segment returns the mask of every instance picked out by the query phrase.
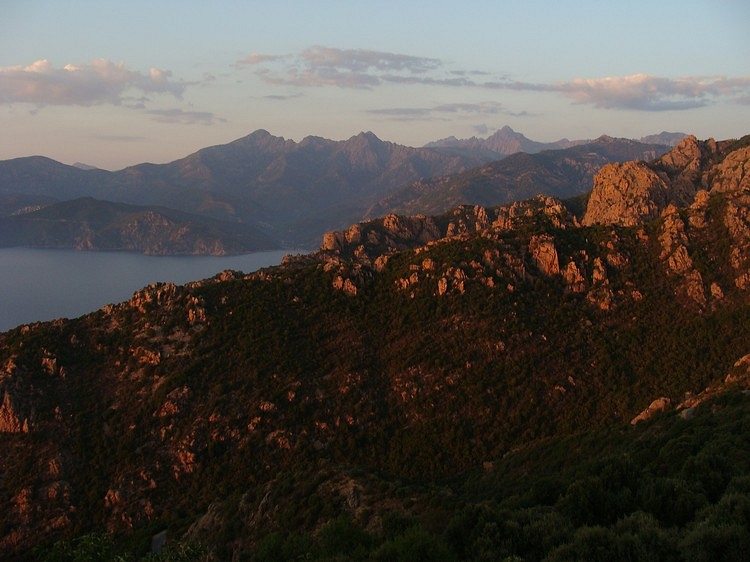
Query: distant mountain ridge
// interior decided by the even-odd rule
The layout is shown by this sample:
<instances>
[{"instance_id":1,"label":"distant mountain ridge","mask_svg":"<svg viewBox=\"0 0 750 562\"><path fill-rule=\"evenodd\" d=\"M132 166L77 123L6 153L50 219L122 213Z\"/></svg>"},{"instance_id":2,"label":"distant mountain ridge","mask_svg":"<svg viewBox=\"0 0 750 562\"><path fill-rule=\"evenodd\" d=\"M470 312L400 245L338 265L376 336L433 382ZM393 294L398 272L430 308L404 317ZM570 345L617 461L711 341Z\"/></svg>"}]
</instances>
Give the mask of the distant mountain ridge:
<instances>
[{"instance_id":1,"label":"distant mountain ridge","mask_svg":"<svg viewBox=\"0 0 750 562\"><path fill-rule=\"evenodd\" d=\"M587 140L573 141L566 139L548 143L534 141L515 131L510 127L506 125L485 139L474 137L466 139L459 139L451 137L428 143L424 147L433 148L448 148L474 150L482 150L506 156L520 152L535 153L546 150L560 149L591 142Z\"/></svg>"},{"instance_id":2,"label":"distant mountain ridge","mask_svg":"<svg viewBox=\"0 0 750 562\"><path fill-rule=\"evenodd\" d=\"M260 130L229 143L205 148L178 160L165 164L144 163L113 172L67 165L39 156L0 161L0 213L7 216L40 208L51 203L86 198L145 207L161 207L226 222L223 232L235 231L238 223L263 235L249 237L250 246L236 247L237 239L224 245L245 252L282 247L316 247L324 233L370 217L375 210L384 213L401 209L417 212L431 212L435 208L429 205L419 210L420 199L409 206L403 206L398 192L417 181L426 182L475 169L504 157L498 150L527 150L514 156L522 165L514 172L529 175L545 158L528 158L528 153L549 145L530 141L507 126L488 139L457 147L443 146L413 148L383 141L370 132L363 132L344 141L335 141L309 135L298 143ZM505 190L495 202L485 198L475 200L471 190L461 193L465 200L449 199L442 206L460 203L498 204L527 197L529 191L517 190L508 184L489 191ZM171 250L169 240L165 239L163 252L183 253L186 249L178 245ZM16 237L0 241L0 245L34 243L32 239L25 242ZM641 151L666 151L666 145L650 145ZM568 158L582 158L581 154L570 152ZM578 192L591 186L576 186ZM611 161L606 155L600 164ZM588 145L577 144L566 150Z\"/></svg>"},{"instance_id":3,"label":"distant mountain ridge","mask_svg":"<svg viewBox=\"0 0 750 562\"><path fill-rule=\"evenodd\" d=\"M675 147L685 138L690 135L679 132L672 132L662 131L661 133L642 137L639 140L644 143L661 144L667 145L671 147Z\"/></svg>"},{"instance_id":4,"label":"distant mountain ridge","mask_svg":"<svg viewBox=\"0 0 750 562\"><path fill-rule=\"evenodd\" d=\"M129 251L152 255L229 255L247 252L249 248L274 248L274 242L250 225L217 220L161 207L148 207L101 201L87 197L56 203L8 217L0 217L0 240L6 246L28 246L46 248L73 248L79 250Z\"/></svg>"},{"instance_id":5,"label":"distant mountain ridge","mask_svg":"<svg viewBox=\"0 0 750 562\"><path fill-rule=\"evenodd\" d=\"M541 194L565 198L579 195L591 189L594 176L605 164L633 160L652 160L668 150L669 146L648 144L636 141L603 136L588 143L575 145L569 148L543 151L531 154L520 152L455 175L423 179L408 185L391 194L368 210L368 217L372 218L390 212L410 215L418 213L437 214L461 204L475 204L490 206L526 199Z\"/></svg>"},{"instance_id":6,"label":"distant mountain ridge","mask_svg":"<svg viewBox=\"0 0 750 562\"><path fill-rule=\"evenodd\" d=\"M159 165L144 163L115 172L100 170L84 170L42 157L29 157L0 162L0 197L18 196L37 197L47 202L53 197L59 201L83 197L144 206L160 206L231 222L242 222L261 229L279 245L317 244L323 232L358 220L369 206L395 187L418 178L457 172L483 163L486 159L468 155L446 155L431 149L416 149L382 141L371 133L362 133L344 141L333 141L317 137L307 137L299 142L276 137L266 131L260 130L230 143L206 148L174 162Z\"/></svg>"},{"instance_id":7,"label":"distant mountain ridge","mask_svg":"<svg viewBox=\"0 0 750 562\"><path fill-rule=\"evenodd\" d=\"M506 125L488 137L484 138L473 137L466 139L458 139L454 136L425 144L425 147L434 148L482 151L508 156L520 152L532 154L547 150L553 150L570 148L578 145L592 143L591 139L572 140L564 139L548 143L534 141L515 131L510 127ZM664 131L663 132L638 139L640 143L664 145L671 147L675 146L688 134L680 133L671 133Z\"/></svg>"}]
</instances>

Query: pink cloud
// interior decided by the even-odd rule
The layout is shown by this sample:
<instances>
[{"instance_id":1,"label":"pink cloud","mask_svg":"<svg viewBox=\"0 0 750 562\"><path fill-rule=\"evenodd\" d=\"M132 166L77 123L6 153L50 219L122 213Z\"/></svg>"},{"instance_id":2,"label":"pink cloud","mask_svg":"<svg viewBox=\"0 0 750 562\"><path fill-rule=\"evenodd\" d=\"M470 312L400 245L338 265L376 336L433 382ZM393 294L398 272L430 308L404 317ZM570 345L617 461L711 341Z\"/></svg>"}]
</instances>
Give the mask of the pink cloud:
<instances>
[{"instance_id":1,"label":"pink cloud","mask_svg":"<svg viewBox=\"0 0 750 562\"><path fill-rule=\"evenodd\" d=\"M0 103L30 103L38 105L72 105L87 106L103 104L121 105L127 91L136 90L145 94L156 93L167 93L177 97L183 93L185 86L170 80L172 72L152 67L147 74L129 69L124 62L116 63L103 59L96 59L84 65L68 64L61 68L53 66L47 59L36 61L27 66L16 66L0 67Z\"/></svg>"}]
</instances>

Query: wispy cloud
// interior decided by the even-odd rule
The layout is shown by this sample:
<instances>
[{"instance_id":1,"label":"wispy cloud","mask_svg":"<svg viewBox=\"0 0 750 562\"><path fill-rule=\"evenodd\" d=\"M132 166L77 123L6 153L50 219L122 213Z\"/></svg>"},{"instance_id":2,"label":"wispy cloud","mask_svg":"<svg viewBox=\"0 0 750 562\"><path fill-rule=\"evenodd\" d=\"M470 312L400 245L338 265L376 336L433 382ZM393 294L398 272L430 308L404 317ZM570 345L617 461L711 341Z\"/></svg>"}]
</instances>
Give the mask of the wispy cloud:
<instances>
[{"instance_id":1,"label":"wispy cloud","mask_svg":"<svg viewBox=\"0 0 750 562\"><path fill-rule=\"evenodd\" d=\"M265 99L279 101L285 101L297 98L302 97L302 93L292 93L288 94L271 94L262 97Z\"/></svg>"},{"instance_id":2,"label":"wispy cloud","mask_svg":"<svg viewBox=\"0 0 750 562\"><path fill-rule=\"evenodd\" d=\"M457 103L445 104L429 107L410 107L380 108L367 110L368 114L382 116L390 119L399 121L418 120L429 120L444 119L448 117L462 116L469 117L480 115L493 115L505 113L503 105L497 102L491 101L478 103Z\"/></svg>"},{"instance_id":3,"label":"wispy cloud","mask_svg":"<svg viewBox=\"0 0 750 562\"><path fill-rule=\"evenodd\" d=\"M721 100L745 104L750 97L750 76L732 78L696 76L673 78L642 74L606 77L578 78L556 83L541 83L517 81L506 75L493 79L488 72L450 67L446 62L439 59L368 50L331 48L317 46L292 55L268 55L255 53L240 60L237 64L252 65L260 78L271 84L304 87L374 88L385 85L416 85L451 88L468 88L498 91L543 92L565 96L575 103L606 109L648 111L686 110L706 106ZM394 108L375 112L389 113L395 118L423 118L434 113L435 108Z\"/></svg>"},{"instance_id":4,"label":"wispy cloud","mask_svg":"<svg viewBox=\"0 0 750 562\"><path fill-rule=\"evenodd\" d=\"M124 143L139 142L143 141L148 138L143 136L125 135L96 135L95 139L110 142L120 142Z\"/></svg>"},{"instance_id":5,"label":"wispy cloud","mask_svg":"<svg viewBox=\"0 0 750 562\"><path fill-rule=\"evenodd\" d=\"M652 111L684 110L703 107L722 99L738 102L744 97L750 95L750 76L737 78L715 77L692 77L670 78L644 74L595 78L577 78L570 81L548 84L511 81L487 82L482 86L493 89L504 89L518 91L530 91L560 93L577 103L606 109Z\"/></svg>"},{"instance_id":6,"label":"wispy cloud","mask_svg":"<svg viewBox=\"0 0 750 562\"><path fill-rule=\"evenodd\" d=\"M284 57L277 55L272 55L257 53L252 53L248 55L237 61L237 65L255 65L267 62L275 61Z\"/></svg>"},{"instance_id":7,"label":"wispy cloud","mask_svg":"<svg viewBox=\"0 0 750 562\"><path fill-rule=\"evenodd\" d=\"M236 62L241 65L261 66L257 72L265 81L275 84L309 87L332 86L347 88L372 88L379 85L390 76L406 78L436 70L442 66L442 62L438 59L378 51L358 49L342 49L317 46L307 49L295 55L279 56L254 53ZM262 66L264 63L280 63L280 65Z\"/></svg>"},{"instance_id":8,"label":"wispy cloud","mask_svg":"<svg viewBox=\"0 0 750 562\"><path fill-rule=\"evenodd\" d=\"M154 120L162 123L175 124L192 124L211 125L218 121L226 121L217 117L211 112L199 111L187 111L177 108L172 109L150 110L145 113L152 115Z\"/></svg>"},{"instance_id":9,"label":"wispy cloud","mask_svg":"<svg viewBox=\"0 0 750 562\"><path fill-rule=\"evenodd\" d=\"M56 67L47 60L39 60L27 66L14 66L0 67L0 104L29 103L39 106L52 105L67 105L88 106L104 104L121 105L127 98L127 92L135 90L144 94L167 93L177 97L182 95L185 85L171 80L171 71L153 68L147 73L130 70L124 62L116 63L103 59L96 59L87 64L81 65L69 64L61 68Z\"/></svg>"},{"instance_id":10,"label":"wispy cloud","mask_svg":"<svg viewBox=\"0 0 750 562\"><path fill-rule=\"evenodd\" d=\"M300 58L311 68L338 68L356 72L374 71L379 72L386 72L403 71L419 74L441 67L443 63L438 59L421 57L377 51L357 49L337 49L317 46L310 48L302 52Z\"/></svg>"},{"instance_id":11,"label":"wispy cloud","mask_svg":"<svg viewBox=\"0 0 750 562\"><path fill-rule=\"evenodd\" d=\"M731 79L720 77L686 77L674 79L644 74L636 74L628 76L591 79L577 79L563 84L553 85L550 89L561 92L578 103L609 109L628 109L648 111L681 110L703 107L722 97L731 98L750 94L750 77Z\"/></svg>"}]
</instances>

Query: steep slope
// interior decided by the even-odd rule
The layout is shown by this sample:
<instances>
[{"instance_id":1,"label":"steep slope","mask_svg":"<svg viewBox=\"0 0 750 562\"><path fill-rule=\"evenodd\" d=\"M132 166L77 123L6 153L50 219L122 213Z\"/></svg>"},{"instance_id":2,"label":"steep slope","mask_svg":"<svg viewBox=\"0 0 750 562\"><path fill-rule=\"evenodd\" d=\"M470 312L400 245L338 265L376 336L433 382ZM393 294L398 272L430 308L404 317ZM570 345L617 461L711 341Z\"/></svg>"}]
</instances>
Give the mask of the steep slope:
<instances>
[{"instance_id":1,"label":"steep slope","mask_svg":"<svg viewBox=\"0 0 750 562\"><path fill-rule=\"evenodd\" d=\"M185 286L152 285L129 300L75 320L25 326L0 335L0 492L2 496L0 556L30 559L32 546L104 530L122 547L142 551L156 532L208 543L218 559L292 559L314 552L321 559L347 556L398 559L393 551L371 552L409 543L439 548L426 558L479 560L503 554L541 560L560 547L556 560L588 558L583 548L623 535L624 525L676 558L720 527L730 501L747 502L747 439L741 428L750 410L741 393L715 398L732 387L746 388L750 330L750 245L750 203L740 189L713 193L676 213L631 226L593 224L582 227L561 200L545 196L500 207L463 206L436 217L390 215L326 235L320 250L248 276L230 272ZM687 413L629 427L657 398ZM745 162L732 150L721 168L721 186L740 185ZM405 516L422 522L421 534L406 535ZM712 428L721 428L721 447L704 443ZM533 479L534 468L550 466L546 481ZM745 540L741 524L727 544ZM533 544L505 540L537 536ZM690 271L674 267L690 258Z\"/></svg>"},{"instance_id":2,"label":"steep slope","mask_svg":"<svg viewBox=\"0 0 750 562\"><path fill-rule=\"evenodd\" d=\"M368 210L368 216L373 217L391 212L406 214L424 213L437 214L461 204L492 206L528 198L540 194L566 198L583 193L590 189L595 174L607 163L646 159L650 160L669 149L665 146L644 144L634 141L603 136L593 142L560 150L550 150L534 154L517 153L495 162L456 175L422 179L390 195Z\"/></svg>"}]
</instances>

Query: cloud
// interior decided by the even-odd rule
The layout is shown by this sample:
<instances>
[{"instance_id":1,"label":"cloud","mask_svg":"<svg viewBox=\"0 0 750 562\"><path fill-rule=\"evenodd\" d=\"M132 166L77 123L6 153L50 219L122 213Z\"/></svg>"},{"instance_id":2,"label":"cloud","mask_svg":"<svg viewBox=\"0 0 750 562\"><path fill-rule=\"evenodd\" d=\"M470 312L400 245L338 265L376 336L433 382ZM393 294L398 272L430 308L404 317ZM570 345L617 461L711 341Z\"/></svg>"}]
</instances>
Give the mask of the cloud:
<instances>
[{"instance_id":1,"label":"cloud","mask_svg":"<svg viewBox=\"0 0 750 562\"><path fill-rule=\"evenodd\" d=\"M267 62L275 61L280 59L284 57L275 55L271 55L256 53L252 53L237 61L237 65L255 65Z\"/></svg>"},{"instance_id":2,"label":"cloud","mask_svg":"<svg viewBox=\"0 0 750 562\"><path fill-rule=\"evenodd\" d=\"M372 115L379 115L391 118L395 120L406 120L429 119L431 115L431 110L428 108L413 108L398 107L394 108L383 108L367 110L366 112Z\"/></svg>"},{"instance_id":3,"label":"cloud","mask_svg":"<svg viewBox=\"0 0 750 562\"><path fill-rule=\"evenodd\" d=\"M289 68L284 76L274 76L266 75L266 81L273 84L308 87L325 86L335 86L345 88L370 88L380 84L380 79L375 75L347 70L321 67L312 69Z\"/></svg>"},{"instance_id":4,"label":"cloud","mask_svg":"<svg viewBox=\"0 0 750 562\"><path fill-rule=\"evenodd\" d=\"M142 136L120 135L96 135L95 137L96 139L110 142L122 142L126 143L135 142L140 142L146 140L146 137Z\"/></svg>"},{"instance_id":5,"label":"cloud","mask_svg":"<svg viewBox=\"0 0 750 562\"><path fill-rule=\"evenodd\" d=\"M483 86L493 89L561 93L578 104L583 104L605 109L651 111L687 110L707 106L721 98L732 99L738 102L750 94L750 77L731 78L719 77L684 77L675 79L645 74L596 78L577 78L570 81L550 84L517 82L513 81L487 82Z\"/></svg>"},{"instance_id":6,"label":"cloud","mask_svg":"<svg viewBox=\"0 0 750 562\"><path fill-rule=\"evenodd\" d=\"M488 101L490 102L473 103L461 103L445 104L434 107L433 111L439 112L458 113L483 114L497 114L503 112L503 105L497 102Z\"/></svg>"},{"instance_id":7,"label":"cloud","mask_svg":"<svg viewBox=\"0 0 750 562\"><path fill-rule=\"evenodd\" d=\"M481 87L481 85L472 80L461 77L452 78L424 76L411 76L385 75L381 78L387 82L396 84L413 85L415 84L433 86L462 87Z\"/></svg>"},{"instance_id":8,"label":"cloud","mask_svg":"<svg viewBox=\"0 0 750 562\"><path fill-rule=\"evenodd\" d=\"M438 59L421 57L377 51L357 49L337 49L317 46L307 49L301 53L300 57L311 69L329 69L334 68L347 70L353 72L363 72L367 71L384 72L405 71L411 73L423 73L440 67L443 63Z\"/></svg>"},{"instance_id":9,"label":"cloud","mask_svg":"<svg viewBox=\"0 0 750 562\"><path fill-rule=\"evenodd\" d=\"M271 94L262 97L266 99L278 101L285 101L302 97L302 94L298 93L293 93L289 94Z\"/></svg>"},{"instance_id":10,"label":"cloud","mask_svg":"<svg viewBox=\"0 0 750 562\"><path fill-rule=\"evenodd\" d=\"M477 103L459 103L443 104L431 107L409 107L381 108L368 110L367 113L374 115L381 115L396 120L404 121L409 120L425 120L446 119L448 115L472 117L478 115L492 115L506 113L502 104L492 101Z\"/></svg>"},{"instance_id":11,"label":"cloud","mask_svg":"<svg viewBox=\"0 0 750 562\"><path fill-rule=\"evenodd\" d=\"M185 111L178 108L173 109L157 110L150 110L145 113L152 115L154 120L162 123L177 124L192 124L211 125L218 121L225 121L224 119L218 118L211 112L197 111Z\"/></svg>"},{"instance_id":12,"label":"cloud","mask_svg":"<svg viewBox=\"0 0 750 562\"><path fill-rule=\"evenodd\" d=\"M556 83L519 82L506 75L494 74L500 78L492 79L489 73L479 70L451 68L440 59L361 49L344 49L316 46L291 55L273 55L254 53L238 61L239 65L251 65L261 79L270 84L301 87L327 87L373 89L385 85L414 85L449 88L469 88L481 90L548 93L564 96L576 103L604 109L641 111L662 111L685 110L703 107L722 100L745 104L750 97L750 76L734 78L720 77L691 77L673 78L642 74L606 77L578 78ZM417 119L435 116L436 108L390 108L372 112L401 119Z\"/></svg>"},{"instance_id":13,"label":"cloud","mask_svg":"<svg viewBox=\"0 0 750 562\"><path fill-rule=\"evenodd\" d=\"M145 94L166 93L180 97L185 89L183 84L171 82L171 71L154 68L145 73L128 69L124 62L116 63L103 59L96 59L87 64L78 66L69 64L61 68L53 66L47 59L37 61L27 66L0 67L0 104L31 103L39 106L50 105L67 105L88 106L104 104L120 105L125 98L126 91L137 90Z\"/></svg>"},{"instance_id":14,"label":"cloud","mask_svg":"<svg viewBox=\"0 0 750 562\"><path fill-rule=\"evenodd\" d=\"M576 79L570 82L553 87L578 103L608 109L629 109L647 111L678 110L690 109L704 106L710 103L709 95L718 93L707 83L699 79L685 78L676 80L644 74L635 74L630 76L589 79Z\"/></svg>"},{"instance_id":15,"label":"cloud","mask_svg":"<svg viewBox=\"0 0 750 562\"><path fill-rule=\"evenodd\" d=\"M439 59L422 57L379 51L356 49L342 49L317 46L307 49L295 55L285 56L268 55L255 53L237 61L237 65L247 65L260 66L256 73L264 80L273 84L307 87L334 86L345 88L372 88L381 84L385 80L413 77L439 69L443 64ZM263 66L265 63L280 63L277 65Z\"/></svg>"}]
</instances>

